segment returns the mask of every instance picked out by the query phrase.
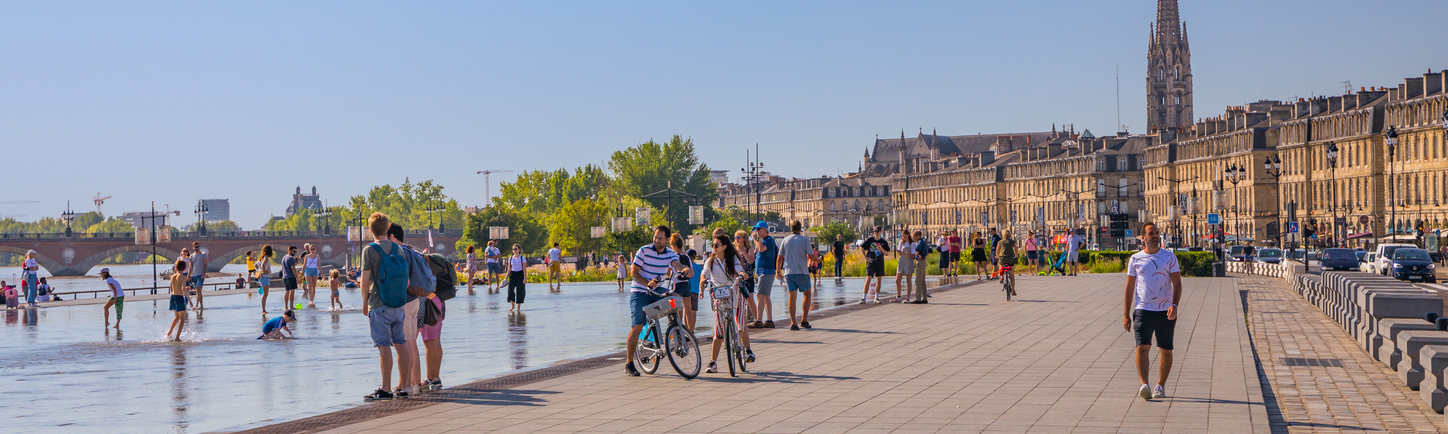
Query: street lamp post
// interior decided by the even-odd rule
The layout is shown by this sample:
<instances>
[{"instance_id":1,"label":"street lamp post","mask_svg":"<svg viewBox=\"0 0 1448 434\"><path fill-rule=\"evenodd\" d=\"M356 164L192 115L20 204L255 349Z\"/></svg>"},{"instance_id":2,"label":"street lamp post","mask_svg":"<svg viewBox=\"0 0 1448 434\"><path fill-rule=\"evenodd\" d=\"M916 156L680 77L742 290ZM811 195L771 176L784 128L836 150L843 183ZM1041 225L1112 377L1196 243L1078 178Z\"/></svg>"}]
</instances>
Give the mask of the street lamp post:
<instances>
[{"instance_id":1,"label":"street lamp post","mask_svg":"<svg viewBox=\"0 0 1448 434\"><path fill-rule=\"evenodd\" d=\"M63 220L65 221L67 225L65 235L68 238L73 236L71 224L76 217L76 215L71 208L68 200L67 205L65 212L61 215Z\"/></svg>"},{"instance_id":2,"label":"street lamp post","mask_svg":"<svg viewBox=\"0 0 1448 434\"><path fill-rule=\"evenodd\" d=\"M324 204L322 211L318 213L318 216L323 218L324 226L323 235L330 235L330 223L329 218L332 214L331 210Z\"/></svg>"},{"instance_id":3,"label":"street lamp post","mask_svg":"<svg viewBox=\"0 0 1448 434\"><path fill-rule=\"evenodd\" d=\"M1237 210L1238 203L1236 195L1236 189L1241 179L1244 168L1240 167L1234 163L1226 167L1224 179L1233 185L1232 195L1233 199L1233 206L1232 211L1233 215L1234 229L1239 243L1241 240L1241 230L1237 225L1239 217ZM1225 247L1225 240L1218 240L1222 242Z\"/></svg>"},{"instance_id":4,"label":"street lamp post","mask_svg":"<svg viewBox=\"0 0 1448 434\"><path fill-rule=\"evenodd\" d=\"M1180 179L1172 179L1158 176L1158 179L1171 183L1170 191L1173 196L1173 201L1178 203L1184 209L1186 204L1177 200L1177 185L1181 182L1191 181L1198 178L1196 175L1190 178ZM1185 209L1178 211L1173 217L1173 229L1176 237L1175 241L1180 247L1182 235L1180 227L1180 221Z\"/></svg>"},{"instance_id":5,"label":"street lamp post","mask_svg":"<svg viewBox=\"0 0 1448 434\"><path fill-rule=\"evenodd\" d=\"M1390 199L1387 201L1390 207L1389 234L1396 234L1397 230L1396 211L1396 207L1397 197L1396 193L1394 164L1395 154L1395 148L1398 141L1398 134L1394 125L1385 134L1385 141L1388 158L1389 174L1389 181Z\"/></svg>"},{"instance_id":6,"label":"street lamp post","mask_svg":"<svg viewBox=\"0 0 1448 434\"><path fill-rule=\"evenodd\" d=\"M202 236L206 236L206 230L204 217L209 210L204 200L200 200L199 199L194 211L197 216L197 232Z\"/></svg>"},{"instance_id":7,"label":"street lamp post","mask_svg":"<svg viewBox=\"0 0 1448 434\"><path fill-rule=\"evenodd\" d=\"M1280 158L1276 153L1265 158L1264 166L1265 172L1274 178L1274 184L1278 184L1279 199L1274 201L1276 208L1274 212L1274 220L1273 224L1276 225L1275 238L1275 243L1278 248L1281 248L1281 240L1282 226L1280 217L1281 209L1281 185L1277 182L1282 174L1281 167L1282 167Z\"/></svg>"},{"instance_id":8,"label":"street lamp post","mask_svg":"<svg viewBox=\"0 0 1448 434\"><path fill-rule=\"evenodd\" d=\"M1338 148L1335 142L1330 141L1327 145L1326 154L1327 160L1331 173L1330 194L1330 199L1329 203L1333 204L1332 209L1333 216L1332 225L1334 231L1333 242L1333 246L1341 246L1341 237L1340 233L1341 229L1337 217L1338 216L1335 196L1336 182L1335 168L1338 157Z\"/></svg>"},{"instance_id":9,"label":"street lamp post","mask_svg":"<svg viewBox=\"0 0 1448 434\"><path fill-rule=\"evenodd\" d=\"M756 147L752 160L747 149L746 152L746 166L740 169L744 176L746 181L746 194L750 193L754 193L754 199L753 214L755 214L755 221L760 220L761 208L760 210L761 193L757 187L759 174L763 173L763 162L759 161L758 148L757 142ZM745 206L748 207L748 201Z\"/></svg>"}]
</instances>

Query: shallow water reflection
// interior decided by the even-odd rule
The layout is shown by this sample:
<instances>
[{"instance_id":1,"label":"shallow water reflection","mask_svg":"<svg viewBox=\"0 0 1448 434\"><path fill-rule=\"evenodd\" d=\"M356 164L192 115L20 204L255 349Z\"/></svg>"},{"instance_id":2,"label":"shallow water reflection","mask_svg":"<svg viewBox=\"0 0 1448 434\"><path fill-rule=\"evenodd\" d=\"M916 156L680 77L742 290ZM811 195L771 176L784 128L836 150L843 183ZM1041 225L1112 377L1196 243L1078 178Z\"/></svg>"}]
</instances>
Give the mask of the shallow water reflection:
<instances>
[{"instance_id":1,"label":"shallow water reflection","mask_svg":"<svg viewBox=\"0 0 1448 434\"><path fill-rule=\"evenodd\" d=\"M304 309L292 325L296 340L257 340L261 325L271 317L261 315L256 294L207 297L207 311L190 313L182 342L166 342L163 336L172 316L164 300L126 302L121 330L104 329L100 304L4 312L4 327L0 331L0 391L23 392L28 411L11 412L6 424L24 431L195 432L223 429L270 419L286 419L342 405L362 403L361 396L377 388L379 379L376 349L372 348L358 290L345 290L340 294L344 309ZM471 296L463 289L449 304L443 332L443 380L448 387L512 371L621 349L629 318L626 293L619 293L611 283L570 284L555 293L539 289L529 296L524 313L508 314L504 295L477 288ZM819 293L818 306L830 307L858 302L863 281L851 278L840 284L825 279ZM774 319L788 325L787 293L782 287L773 290ZM713 331L709 303L700 301L699 334L706 337ZM754 350L767 360L769 348L763 343ZM275 317L277 297L271 297Z\"/></svg>"}]
</instances>

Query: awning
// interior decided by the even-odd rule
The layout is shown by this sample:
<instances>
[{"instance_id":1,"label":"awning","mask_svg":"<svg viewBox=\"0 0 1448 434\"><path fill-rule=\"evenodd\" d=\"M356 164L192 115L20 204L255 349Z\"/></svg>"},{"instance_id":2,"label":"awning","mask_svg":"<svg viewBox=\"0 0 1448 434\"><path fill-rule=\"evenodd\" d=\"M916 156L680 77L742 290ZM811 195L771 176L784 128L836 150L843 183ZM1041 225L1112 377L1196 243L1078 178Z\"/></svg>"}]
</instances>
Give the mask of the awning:
<instances>
[{"instance_id":1,"label":"awning","mask_svg":"<svg viewBox=\"0 0 1448 434\"><path fill-rule=\"evenodd\" d=\"M1368 238L1374 235L1371 233L1366 232L1360 233L1350 235L1344 239L1346 240L1352 240L1362 238Z\"/></svg>"}]
</instances>

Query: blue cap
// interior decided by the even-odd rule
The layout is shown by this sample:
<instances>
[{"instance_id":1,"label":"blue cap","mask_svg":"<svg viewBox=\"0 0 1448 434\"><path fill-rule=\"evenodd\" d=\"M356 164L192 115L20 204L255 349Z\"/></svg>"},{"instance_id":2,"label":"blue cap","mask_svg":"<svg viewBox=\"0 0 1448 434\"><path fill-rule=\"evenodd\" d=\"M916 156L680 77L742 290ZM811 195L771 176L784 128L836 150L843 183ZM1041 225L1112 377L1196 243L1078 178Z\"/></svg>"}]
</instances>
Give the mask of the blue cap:
<instances>
[{"instance_id":1,"label":"blue cap","mask_svg":"<svg viewBox=\"0 0 1448 434\"><path fill-rule=\"evenodd\" d=\"M758 221L753 227L753 229L757 229L766 228L767 230L768 226L767 223L763 221Z\"/></svg>"}]
</instances>

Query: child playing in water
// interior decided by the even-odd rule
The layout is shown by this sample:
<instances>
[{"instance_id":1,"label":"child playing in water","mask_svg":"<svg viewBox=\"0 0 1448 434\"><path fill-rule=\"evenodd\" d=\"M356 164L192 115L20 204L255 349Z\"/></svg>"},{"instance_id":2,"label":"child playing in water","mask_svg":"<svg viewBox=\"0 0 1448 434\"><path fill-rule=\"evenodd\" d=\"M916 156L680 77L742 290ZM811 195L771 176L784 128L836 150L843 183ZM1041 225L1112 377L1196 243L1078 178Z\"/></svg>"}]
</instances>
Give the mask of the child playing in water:
<instances>
[{"instance_id":1,"label":"child playing in water","mask_svg":"<svg viewBox=\"0 0 1448 434\"><path fill-rule=\"evenodd\" d=\"M188 264L185 259L178 259L175 264L176 270L170 277L170 293L169 310L174 311L174 318L167 332L167 339L179 342L186 318L187 304L187 293L190 288L187 275L185 274ZM173 339L172 331L176 332Z\"/></svg>"},{"instance_id":2,"label":"child playing in water","mask_svg":"<svg viewBox=\"0 0 1448 434\"><path fill-rule=\"evenodd\" d=\"M266 322L263 327L263 335L259 336L258 339L275 339L292 338L292 334L286 325L290 322L296 320L294 310L288 309L281 315Z\"/></svg>"},{"instance_id":3,"label":"child playing in water","mask_svg":"<svg viewBox=\"0 0 1448 434\"><path fill-rule=\"evenodd\" d=\"M331 296L332 310L337 310L343 306L339 298L339 292L342 282L341 276L339 271L334 269L330 272L329 279L329 285L331 289Z\"/></svg>"}]
</instances>

